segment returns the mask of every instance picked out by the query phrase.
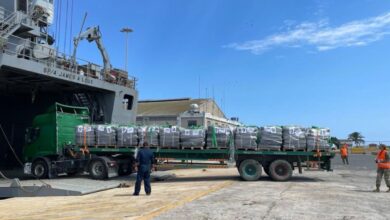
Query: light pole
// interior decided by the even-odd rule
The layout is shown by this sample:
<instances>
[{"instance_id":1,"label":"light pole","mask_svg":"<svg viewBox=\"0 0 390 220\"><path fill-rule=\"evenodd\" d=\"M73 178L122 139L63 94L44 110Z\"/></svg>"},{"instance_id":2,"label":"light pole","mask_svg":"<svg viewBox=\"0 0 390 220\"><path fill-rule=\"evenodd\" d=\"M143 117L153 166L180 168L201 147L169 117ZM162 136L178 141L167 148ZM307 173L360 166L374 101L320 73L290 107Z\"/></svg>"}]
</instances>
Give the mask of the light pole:
<instances>
[{"instance_id":1,"label":"light pole","mask_svg":"<svg viewBox=\"0 0 390 220\"><path fill-rule=\"evenodd\" d=\"M126 28L123 28L120 30L121 32L126 34L125 50L125 69L127 73L128 70L127 69L128 53L128 33L132 32L134 31L130 28L124 27Z\"/></svg>"}]
</instances>

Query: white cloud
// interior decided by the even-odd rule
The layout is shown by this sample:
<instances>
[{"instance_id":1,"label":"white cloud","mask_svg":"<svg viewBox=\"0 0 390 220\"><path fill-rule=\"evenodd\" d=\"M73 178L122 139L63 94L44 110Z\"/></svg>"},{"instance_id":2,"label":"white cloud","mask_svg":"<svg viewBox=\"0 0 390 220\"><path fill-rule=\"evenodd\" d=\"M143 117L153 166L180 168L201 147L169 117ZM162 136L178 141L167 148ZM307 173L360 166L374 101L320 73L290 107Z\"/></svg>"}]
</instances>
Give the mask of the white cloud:
<instances>
[{"instance_id":1,"label":"white cloud","mask_svg":"<svg viewBox=\"0 0 390 220\"><path fill-rule=\"evenodd\" d=\"M253 40L240 43L232 43L223 47L232 48L238 50L249 51L255 54L259 54L277 47L290 47L297 48L308 45L313 46L319 51L324 51L342 47L346 47L363 46L375 41L381 40L386 35L390 35L390 12L385 14L363 20L354 21L343 24L337 27L330 27L328 21L324 20L315 23L309 22L305 22L288 28L286 31L268 36L259 40Z\"/></svg>"}]
</instances>

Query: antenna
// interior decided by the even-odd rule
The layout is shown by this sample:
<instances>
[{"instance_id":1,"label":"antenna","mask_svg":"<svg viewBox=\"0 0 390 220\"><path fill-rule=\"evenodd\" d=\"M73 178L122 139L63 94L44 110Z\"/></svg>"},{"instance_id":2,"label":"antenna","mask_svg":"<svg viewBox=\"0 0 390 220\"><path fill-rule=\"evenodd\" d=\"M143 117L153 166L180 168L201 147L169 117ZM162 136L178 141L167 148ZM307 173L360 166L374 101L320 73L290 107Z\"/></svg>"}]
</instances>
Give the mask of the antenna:
<instances>
[{"instance_id":1,"label":"antenna","mask_svg":"<svg viewBox=\"0 0 390 220\"><path fill-rule=\"evenodd\" d=\"M215 99L214 88L214 84L212 87L212 99L214 100Z\"/></svg>"},{"instance_id":2,"label":"antenna","mask_svg":"<svg viewBox=\"0 0 390 220\"><path fill-rule=\"evenodd\" d=\"M200 95L201 92L201 84L200 79L201 81L200 75L198 75L198 97L200 100L201 94Z\"/></svg>"},{"instance_id":3,"label":"antenna","mask_svg":"<svg viewBox=\"0 0 390 220\"><path fill-rule=\"evenodd\" d=\"M212 97L214 104L213 102L212 109L212 114L214 114L214 106L216 103L214 93L214 84L212 87Z\"/></svg>"}]
</instances>

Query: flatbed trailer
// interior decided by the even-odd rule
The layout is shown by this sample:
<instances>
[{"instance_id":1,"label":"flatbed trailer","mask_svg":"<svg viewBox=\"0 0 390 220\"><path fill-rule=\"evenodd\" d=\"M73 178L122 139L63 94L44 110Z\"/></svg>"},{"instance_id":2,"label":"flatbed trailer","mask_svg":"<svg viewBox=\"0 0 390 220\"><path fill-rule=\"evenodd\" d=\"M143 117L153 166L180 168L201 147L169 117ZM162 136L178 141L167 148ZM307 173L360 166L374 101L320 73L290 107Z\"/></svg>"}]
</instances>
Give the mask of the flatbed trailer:
<instances>
[{"instance_id":1,"label":"flatbed trailer","mask_svg":"<svg viewBox=\"0 0 390 220\"><path fill-rule=\"evenodd\" d=\"M93 179L105 179L120 175L127 175L133 172L135 161L134 157L139 147L134 146L125 147L105 146L79 146L75 144L75 127L89 122L87 108L68 106L57 103L46 113L35 117L32 128L27 129L26 139L27 143L24 150L25 168L25 173L31 173L39 178L53 178L62 173L73 175L80 172L88 172ZM254 181L259 179L263 171L275 181L285 181L290 179L295 168L302 174L302 167L316 164L318 169L331 170L331 160L334 156L333 152L282 151L263 151L241 150L235 149L233 145L226 149L175 149L152 147L158 166L164 168L218 167L236 166L242 179L249 181Z\"/></svg>"},{"instance_id":2,"label":"flatbed trailer","mask_svg":"<svg viewBox=\"0 0 390 220\"><path fill-rule=\"evenodd\" d=\"M154 153L157 162L157 166L163 169L186 168L225 168L231 166L236 166L242 179L249 181L258 180L262 174L262 170L274 180L279 181L285 181L291 179L293 169L298 169L299 173L302 173L303 167L314 166L319 169L331 171L331 159L336 155L332 152L317 152L295 151L253 151L230 149L196 149L192 150L180 149L150 148ZM100 148L92 147L88 150L91 154L99 156L106 156L109 154L121 155L125 157L133 157L139 148ZM93 179L97 176L91 176ZM82 150L82 147L77 150Z\"/></svg>"}]
</instances>

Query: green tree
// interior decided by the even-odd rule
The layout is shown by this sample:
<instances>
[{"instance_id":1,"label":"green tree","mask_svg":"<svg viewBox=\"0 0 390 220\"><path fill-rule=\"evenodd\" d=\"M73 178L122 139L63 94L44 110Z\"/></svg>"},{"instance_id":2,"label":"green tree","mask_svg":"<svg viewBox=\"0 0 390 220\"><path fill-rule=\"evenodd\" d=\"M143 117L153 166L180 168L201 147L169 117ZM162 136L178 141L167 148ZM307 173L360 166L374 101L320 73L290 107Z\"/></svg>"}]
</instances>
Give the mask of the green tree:
<instances>
[{"instance_id":1,"label":"green tree","mask_svg":"<svg viewBox=\"0 0 390 220\"><path fill-rule=\"evenodd\" d=\"M330 143L335 144L337 148L340 148L340 142L338 138L336 137L331 137L330 139Z\"/></svg>"},{"instance_id":2,"label":"green tree","mask_svg":"<svg viewBox=\"0 0 390 220\"><path fill-rule=\"evenodd\" d=\"M356 146L360 146L358 145L363 144L365 143L364 138L364 136L359 132L352 132L352 133L348 135L348 139L354 142Z\"/></svg>"}]
</instances>

